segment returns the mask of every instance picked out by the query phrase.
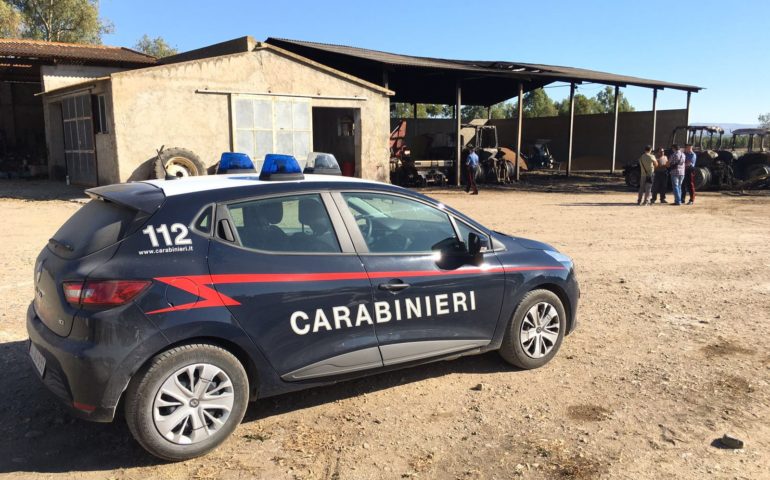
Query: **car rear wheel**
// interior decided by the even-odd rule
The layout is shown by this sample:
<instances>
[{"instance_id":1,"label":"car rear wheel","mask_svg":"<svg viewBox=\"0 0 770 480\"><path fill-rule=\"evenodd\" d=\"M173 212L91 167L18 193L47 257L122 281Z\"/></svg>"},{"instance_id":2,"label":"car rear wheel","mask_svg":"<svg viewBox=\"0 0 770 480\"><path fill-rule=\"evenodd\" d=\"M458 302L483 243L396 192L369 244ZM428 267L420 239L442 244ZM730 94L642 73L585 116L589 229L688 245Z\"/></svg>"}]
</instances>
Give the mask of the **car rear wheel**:
<instances>
[{"instance_id":1,"label":"car rear wheel","mask_svg":"<svg viewBox=\"0 0 770 480\"><path fill-rule=\"evenodd\" d=\"M561 301L553 292L547 290L539 289L528 292L523 298L510 321L504 337L500 351L500 355L509 363L523 369L534 369L546 364L555 356L561 345L566 329L566 314Z\"/></svg>"},{"instance_id":2,"label":"car rear wheel","mask_svg":"<svg viewBox=\"0 0 770 480\"><path fill-rule=\"evenodd\" d=\"M244 416L248 401L248 379L242 364L229 352L217 346L206 344L192 344L174 348L158 355L133 378L126 393L125 413L128 426L133 436L149 453L164 460L177 461L189 459L205 454L218 446L233 432Z\"/></svg>"}]
</instances>

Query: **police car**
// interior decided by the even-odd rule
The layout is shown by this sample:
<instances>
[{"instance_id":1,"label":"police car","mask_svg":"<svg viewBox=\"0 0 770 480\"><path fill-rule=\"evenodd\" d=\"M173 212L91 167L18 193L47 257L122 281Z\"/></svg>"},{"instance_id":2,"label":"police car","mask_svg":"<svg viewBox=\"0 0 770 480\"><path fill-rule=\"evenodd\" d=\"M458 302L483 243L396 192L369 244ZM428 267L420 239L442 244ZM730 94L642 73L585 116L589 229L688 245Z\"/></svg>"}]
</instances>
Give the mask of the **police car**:
<instances>
[{"instance_id":1,"label":"police car","mask_svg":"<svg viewBox=\"0 0 770 480\"><path fill-rule=\"evenodd\" d=\"M248 401L422 363L497 350L510 363L525 370L542 366L555 356L565 336L575 328L579 292L572 261L549 245L492 231L457 211L426 196L391 185L338 176L304 175L293 157L268 154L262 172L110 185L87 190L92 200L71 217L50 240L37 259L34 272L35 298L28 310L29 356L43 383L79 417L98 422L111 422L121 399L130 431L138 442L153 455L168 460L182 460L204 454L223 442L242 420Z\"/></svg>"}]
</instances>

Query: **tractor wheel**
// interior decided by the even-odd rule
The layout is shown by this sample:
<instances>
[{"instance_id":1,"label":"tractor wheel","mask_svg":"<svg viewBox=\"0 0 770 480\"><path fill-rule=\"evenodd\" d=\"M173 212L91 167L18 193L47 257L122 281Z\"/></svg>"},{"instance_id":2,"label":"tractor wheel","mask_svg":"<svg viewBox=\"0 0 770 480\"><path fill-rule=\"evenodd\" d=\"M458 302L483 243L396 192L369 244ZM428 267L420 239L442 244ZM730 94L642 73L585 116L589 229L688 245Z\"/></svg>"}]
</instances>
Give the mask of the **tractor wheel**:
<instances>
[{"instance_id":1,"label":"tractor wheel","mask_svg":"<svg viewBox=\"0 0 770 480\"><path fill-rule=\"evenodd\" d=\"M756 164L751 166L747 169L747 173L746 178L748 180L753 179L757 177L768 175L770 174L770 166L762 164Z\"/></svg>"},{"instance_id":2,"label":"tractor wheel","mask_svg":"<svg viewBox=\"0 0 770 480\"><path fill-rule=\"evenodd\" d=\"M712 178L711 171L709 168L701 167L696 167L694 173L694 182L696 191L703 190L711 184Z\"/></svg>"},{"instance_id":3,"label":"tractor wheel","mask_svg":"<svg viewBox=\"0 0 770 480\"><path fill-rule=\"evenodd\" d=\"M626 185L635 189L638 189L640 184L640 172L638 168L635 168L628 170L625 176L625 181Z\"/></svg>"},{"instance_id":4,"label":"tractor wheel","mask_svg":"<svg viewBox=\"0 0 770 480\"><path fill-rule=\"evenodd\" d=\"M182 178L192 176L197 176L206 175L207 171L204 165L198 156L191 151L183 148L174 147L161 151L158 157L159 162L156 165L156 175L159 178L166 178L171 177Z\"/></svg>"}]
</instances>

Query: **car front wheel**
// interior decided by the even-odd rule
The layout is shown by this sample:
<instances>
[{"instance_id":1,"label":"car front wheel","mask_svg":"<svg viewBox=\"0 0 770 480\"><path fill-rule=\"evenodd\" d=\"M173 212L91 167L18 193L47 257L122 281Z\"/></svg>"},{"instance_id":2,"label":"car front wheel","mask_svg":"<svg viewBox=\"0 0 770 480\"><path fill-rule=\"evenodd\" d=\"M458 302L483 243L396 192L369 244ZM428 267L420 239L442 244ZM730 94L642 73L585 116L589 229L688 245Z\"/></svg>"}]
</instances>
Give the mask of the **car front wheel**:
<instances>
[{"instance_id":1,"label":"car front wheel","mask_svg":"<svg viewBox=\"0 0 770 480\"><path fill-rule=\"evenodd\" d=\"M133 436L149 453L164 460L177 461L189 459L205 454L218 446L233 432L244 416L248 401L248 379L242 364L229 352L217 346L208 344L192 344L176 347L158 355L133 378L126 393L125 413L128 426Z\"/></svg>"},{"instance_id":2,"label":"car front wheel","mask_svg":"<svg viewBox=\"0 0 770 480\"><path fill-rule=\"evenodd\" d=\"M561 345L566 329L566 314L562 303L556 294L550 291L541 289L528 292L523 298L510 321L501 346L500 353L503 359L515 366L524 369L534 369L546 364L555 356Z\"/></svg>"}]
</instances>

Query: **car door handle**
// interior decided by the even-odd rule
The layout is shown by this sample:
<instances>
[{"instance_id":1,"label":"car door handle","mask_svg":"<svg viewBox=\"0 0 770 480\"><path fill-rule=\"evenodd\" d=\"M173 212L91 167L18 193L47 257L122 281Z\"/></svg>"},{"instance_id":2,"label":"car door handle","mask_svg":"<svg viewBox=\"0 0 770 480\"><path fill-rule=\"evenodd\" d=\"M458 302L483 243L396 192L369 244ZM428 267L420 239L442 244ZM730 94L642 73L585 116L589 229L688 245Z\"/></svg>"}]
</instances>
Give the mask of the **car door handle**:
<instances>
[{"instance_id":1,"label":"car door handle","mask_svg":"<svg viewBox=\"0 0 770 480\"><path fill-rule=\"evenodd\" d=\"M393 281L379 284L378 288L382 290L393 292L397 292L405 289L411 286L406 283L404 283L399 280L395 280Z\"/></svg>"}]
</instances>

